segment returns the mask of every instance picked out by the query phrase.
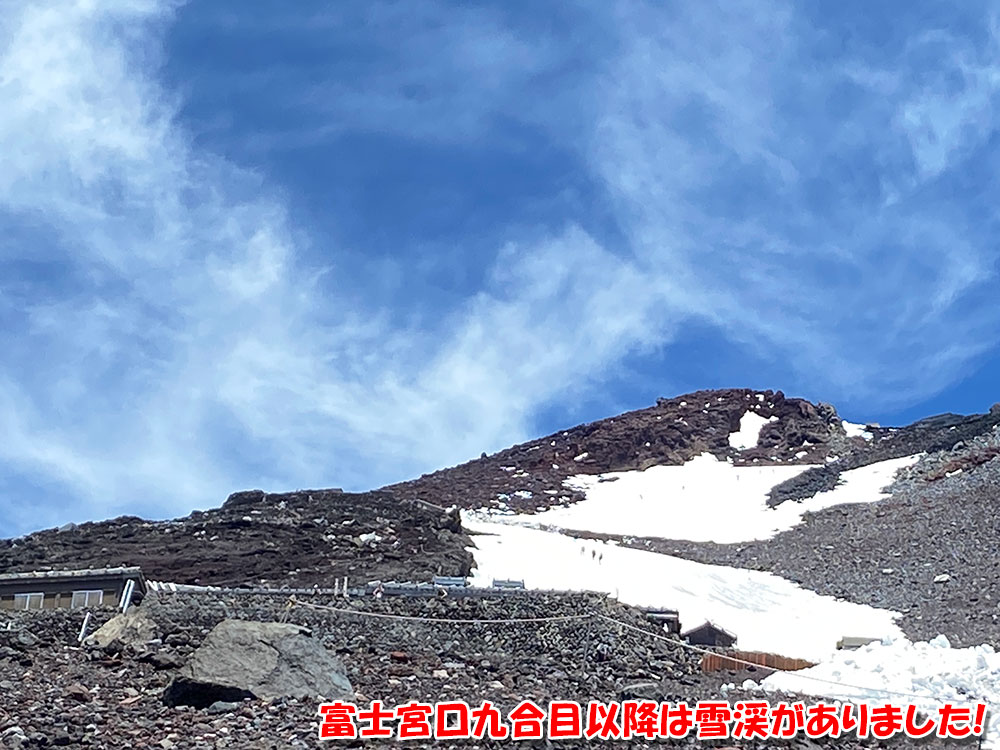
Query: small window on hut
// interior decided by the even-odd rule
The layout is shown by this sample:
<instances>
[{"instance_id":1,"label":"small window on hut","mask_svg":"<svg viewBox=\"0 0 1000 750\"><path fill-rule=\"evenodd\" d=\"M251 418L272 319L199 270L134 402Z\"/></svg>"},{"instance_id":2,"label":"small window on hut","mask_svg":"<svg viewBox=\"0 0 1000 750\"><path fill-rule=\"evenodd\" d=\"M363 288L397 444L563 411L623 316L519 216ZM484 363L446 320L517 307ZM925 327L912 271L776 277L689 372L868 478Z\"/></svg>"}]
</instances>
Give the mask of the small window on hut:
<instances>
[{"instance_id":1,"label":"small window on hut","mask_svg":"<svg viewBox=\"0 0 1000 750\"><path fill-rule=\"evenodd\" d=\"M103 597L103 590L79 590L72 593L71 608L77 608L102 605Z\"/></svg>"},{"instance_id":2,"label":"small window on hut","mask_svg":"<svg viewBox=\"0 0 1000 750\"><path fill-rule=\"evenodd\" d=\"M43 609L44 593L40 592L33 592L31 593L24 593L14 594L14 610L22 610Z\"/></svg>"}]
</instances>

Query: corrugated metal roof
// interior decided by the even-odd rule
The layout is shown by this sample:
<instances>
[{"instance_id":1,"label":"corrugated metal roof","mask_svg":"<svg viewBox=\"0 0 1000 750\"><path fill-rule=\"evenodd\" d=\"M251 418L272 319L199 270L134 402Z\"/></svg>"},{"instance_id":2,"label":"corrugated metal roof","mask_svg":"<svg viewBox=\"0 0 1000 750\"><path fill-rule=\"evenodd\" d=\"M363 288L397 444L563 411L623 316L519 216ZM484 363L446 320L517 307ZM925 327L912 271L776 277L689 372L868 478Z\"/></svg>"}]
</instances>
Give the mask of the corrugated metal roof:
<instances>
[{"instance_id":1,"label":"corrugated metal roof","mask_svg":"<svg viewBox=\"0 0 1000 750\"><path fill-rule=\"evenodd\" d=\"M68 570L47 570L16 573L8 573L0 574L0 583L4 582L43 579L77 578L119 576L132 577L142 577L141 570L138 566Z\"/></svg>"}]
</instances>

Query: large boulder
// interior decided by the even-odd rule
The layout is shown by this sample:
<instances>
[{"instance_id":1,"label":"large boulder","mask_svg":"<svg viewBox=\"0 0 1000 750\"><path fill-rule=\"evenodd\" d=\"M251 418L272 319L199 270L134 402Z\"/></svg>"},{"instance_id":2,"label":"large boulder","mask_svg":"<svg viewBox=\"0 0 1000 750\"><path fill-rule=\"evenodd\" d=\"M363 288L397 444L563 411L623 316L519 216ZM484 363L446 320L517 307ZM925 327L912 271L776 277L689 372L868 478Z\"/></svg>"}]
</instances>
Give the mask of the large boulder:
<instances>
[{"instance_id":1,"label":"large boulder","mask_svg":"<svg viewBox=\"0 0 1000 750\"><path fill-rule=\"evenodd\" d=\"M116 652L127 645L137 651L142 650L146 643L159 636L159 625L148 615L147 611L141 608L132 608L128 612L114 617L99 628L95 632L85 639L85 645Z\"/></svg>"},{"instance_id":2,"label":"large boulder","mask_svg":"<svg viewBox=\"0 0 1000 750\"><path fill-rule=\"evenodd\" d=\"M203 709L218 701L232 702L248 698L286 697L335 699L353 696L353 690L340 660L328 651L306 628L291 624L224 620L213 629L164 693L164 701L169 705L190 705Z\"/></svg>"}]
</instances>

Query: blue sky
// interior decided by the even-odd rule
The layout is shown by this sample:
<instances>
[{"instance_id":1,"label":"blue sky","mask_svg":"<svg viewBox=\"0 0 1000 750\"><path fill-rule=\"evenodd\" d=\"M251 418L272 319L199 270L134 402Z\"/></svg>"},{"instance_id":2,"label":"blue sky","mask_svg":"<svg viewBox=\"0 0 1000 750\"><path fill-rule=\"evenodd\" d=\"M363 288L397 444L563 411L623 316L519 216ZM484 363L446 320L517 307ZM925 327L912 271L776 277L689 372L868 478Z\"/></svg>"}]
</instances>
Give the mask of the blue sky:
<instances>
[{"instance_id":1,"label":"blue sky","mask_svg":"<svg viewBox=\"0 0 1000 750\"><path fill-rule=\"evenodd\" d=\"M337 486L359 490L410 477L567 426L650 404L659 396L718 386L768 387L835 404L848 419L898 423L941 411L983 411L1000 398L1000 325L997 190L1000 21L987 4L682 2L672 3L212 2L0 0L0 535L124 513L163 517L216 505L233 489Z\"/></svg>"}]
</instances>

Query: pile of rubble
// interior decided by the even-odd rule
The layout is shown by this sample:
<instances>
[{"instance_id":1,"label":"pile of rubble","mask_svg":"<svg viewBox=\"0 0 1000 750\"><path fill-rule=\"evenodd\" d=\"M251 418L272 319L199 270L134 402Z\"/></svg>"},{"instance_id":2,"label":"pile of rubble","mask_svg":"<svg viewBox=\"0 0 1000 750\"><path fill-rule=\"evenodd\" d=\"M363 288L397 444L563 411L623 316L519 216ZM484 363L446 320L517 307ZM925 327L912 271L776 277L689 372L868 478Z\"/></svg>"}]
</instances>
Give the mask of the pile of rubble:
<instances>
[{"instance_id":1,"label":"pile of rubble","mask_svg":"<svg viewBox=\"0 0 1000 750\"><path fill-rule=\"evenodd\" d=\"M715 679L707 682L698 669L697 654L619 627L596 614L655 631L640 613L597 595L528 593L492 598L367 597L363 599L317 597L295 604L277 595L160 594L78 643L80 612L44 611L11 615L7 641L22 645L0 651L0 674L8 675L0 699L0 746L26 748L57 746L92 747L305 747L316 743L318 700L345 697L362 704L377 698L392 706L412 700L462 699L471 702L488 699L508 710L523 698L618 699L626 690L670 700L714 693ZM193 685L227 681L219 676L267 661L269 650L280 653L280 668L271 664L266 688L258 675L239 692L194 695ZM288 672L311 670L312 697L294 691ZM280 651L273 644L300 635L328 655L302 652L302 642ZM337 668L343 670L333 688L320 687ZM249 660L241 648L267 641ZM113 613L105 612L94 624L101 625ZM536 617L557 619L523 622Z\"/></svg>"},{"instance_id":2,"label":"pile of rubble","mask_svg":"<svg viewBox=\"0 0 1000 750\"><path fill-rule=\"evenodd\" d=\"M598 595L535 593L494 598L390 598L338 599L316 597L298 602L267 595L176 594L151 596L127 616L106 623L112 612L105 612L95 621L105 626L82 645L76 643L80 612L42 611L11 616L0 665L0 747L21 750L55 747L194 749L199 748L306 748L317 744L320 702L340 698L364 705L377 699L392 707L411 701L463 700L473 705L488 699L505 713L526 697L541 705L555 699L615 701L630 698L671 701L723 698L719 684L764 676L768 672L702 674L696 653L656 637L656 627L640 612ZM886 746L876 741L701 741L691 738L671 746L812 749ZM411 747L503 747L507 742L485 741L461 744L412 742ZM591 743L571 740L558 746L583 748ZM347 746L380 746L378 742L337 742ZM217 692L190 693L193 683ZM633 740L631 747L654 746ZM907 747L905 739L888 745Z\"/></svg>"}]
</instances>

